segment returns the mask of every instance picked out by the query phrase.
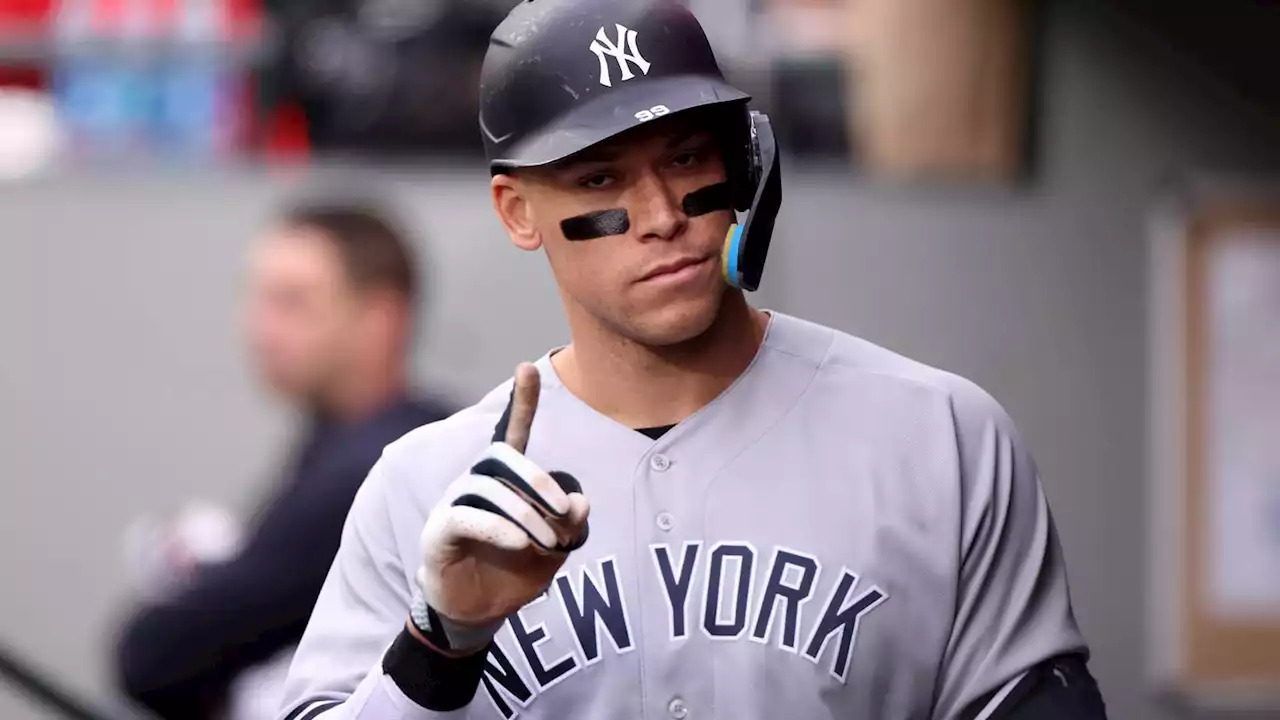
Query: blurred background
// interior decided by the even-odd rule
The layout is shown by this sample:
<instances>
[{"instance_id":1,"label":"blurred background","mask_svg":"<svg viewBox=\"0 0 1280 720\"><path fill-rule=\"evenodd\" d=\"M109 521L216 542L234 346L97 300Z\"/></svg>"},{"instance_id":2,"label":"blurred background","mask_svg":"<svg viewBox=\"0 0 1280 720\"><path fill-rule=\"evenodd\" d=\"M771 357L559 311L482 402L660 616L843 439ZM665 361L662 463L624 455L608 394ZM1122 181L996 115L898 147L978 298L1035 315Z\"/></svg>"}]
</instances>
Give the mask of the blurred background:
<instances>
[{"instance_id":1,"label":"blurred background","mask_svg":"<svg viewBox=\"0 0 1280 720\"><path fill-rule=\"evenodd\" d=\"M279 487L282 470L308 427L305 407L260 383L262 357L246 349L241 320L254 288L253 249L300 196L373 198L398 220L418 271L406 383L459 408L508 377L513 365L568 340L553 282L541 257L514 251L491 211L476 122L476 81L488 34L514 0L0 0L0 582L0 647L45 681L100 708L122 708L116 669L120 631L145 596L142 545L179 534L217 560ZM729 74L775 121L784 153L784 203L758 304L827 324L969 377L991 391L1014 416L1039 462L1069 565L1074 600L1113 719L1280 717L1276 704L1235 710L1194 707L1153 674L1151 653L1175 627L1155 620L1164 586L1153 582L1153 436L1154 374L1176 362L1152 347L1152 213L1191 179L1211 175L1280 189L1280 4L1246 0L1178 4L1119 0L691 0ZM0 675L0 718L58 718L67 716ZM1279 551L1254 557L1259 573L1280 576ZM1280 659L1264 647L1260 665L1280 688ZM1259 626L1280 617L1276 602Z\"/></svg>"}]
</instances>

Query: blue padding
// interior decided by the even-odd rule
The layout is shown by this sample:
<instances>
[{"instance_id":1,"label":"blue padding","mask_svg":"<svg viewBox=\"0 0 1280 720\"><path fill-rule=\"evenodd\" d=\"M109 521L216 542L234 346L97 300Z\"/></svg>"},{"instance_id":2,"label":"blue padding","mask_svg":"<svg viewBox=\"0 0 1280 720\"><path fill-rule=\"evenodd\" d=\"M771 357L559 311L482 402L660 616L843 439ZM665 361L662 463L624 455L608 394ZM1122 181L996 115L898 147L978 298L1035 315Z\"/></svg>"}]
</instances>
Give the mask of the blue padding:
<instances>
[{"instance_id":1,"label":"blue padding","mask_svg":"<svg viewBox=\"0 0 1280 720\"><path fill-rule=\"evenodd\" d=\"M738 262L742 229L742 225L736 225L733 230L728 249L727 279L732 286L739 287L741 278L738 268Z\"/></svg>"}]
</instances>

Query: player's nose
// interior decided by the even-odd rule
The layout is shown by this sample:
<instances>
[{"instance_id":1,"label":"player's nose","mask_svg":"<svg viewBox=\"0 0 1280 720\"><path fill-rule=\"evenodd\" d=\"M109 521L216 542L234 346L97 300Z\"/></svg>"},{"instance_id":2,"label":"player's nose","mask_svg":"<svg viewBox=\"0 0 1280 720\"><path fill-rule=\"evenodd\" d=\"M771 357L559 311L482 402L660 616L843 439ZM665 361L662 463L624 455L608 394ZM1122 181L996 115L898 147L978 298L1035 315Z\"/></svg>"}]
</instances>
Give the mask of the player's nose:
<instances>
[{"instance_id":1,"label":"player's nose","mask_svg":"<svg viewBox=\"0 0 1280 720\"><path fill-rule=\"evenodd\" d=\"M677 237L686 227L689 219L682 206L680 198L676 197L675 191L660 173L651 170L646 172L637 179L632 190L633 226L642 239L668 240Z\"/></svg>"}]
</instances>

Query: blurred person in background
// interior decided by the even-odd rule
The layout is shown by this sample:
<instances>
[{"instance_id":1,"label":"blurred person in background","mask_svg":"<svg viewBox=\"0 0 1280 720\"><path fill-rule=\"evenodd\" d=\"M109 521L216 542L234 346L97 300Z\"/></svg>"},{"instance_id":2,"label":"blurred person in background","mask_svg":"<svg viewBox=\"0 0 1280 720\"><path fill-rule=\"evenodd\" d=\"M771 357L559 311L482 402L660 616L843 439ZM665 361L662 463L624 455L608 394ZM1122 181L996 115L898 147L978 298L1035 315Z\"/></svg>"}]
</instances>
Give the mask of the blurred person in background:
<instances>
[{"instance_id":1,"label":"blurred person in background","mask_svg":"<svg viewBox=\"0 0 1280 720\"><path fill-rule=\"evenodd\" d=\"M408 388L406 364L413 333L418 282L408 241L378 211L354 204L311 204L292 209L252 248L246 320L248 345L258 374L276 395L307 416L307 425L273 494L241 541L226 516L207 506L191 505L171 529L132 540L143 543L166 571L152 574L151 592L125 626L117 646L118 683L125 694L160 717L199 720L203 718L269 718L278 705L278 682L305 627L338 545L343 523L357 490L386 445L411 430L448 415L444 405L415 398Z\"/></svg>"}]
</instances>

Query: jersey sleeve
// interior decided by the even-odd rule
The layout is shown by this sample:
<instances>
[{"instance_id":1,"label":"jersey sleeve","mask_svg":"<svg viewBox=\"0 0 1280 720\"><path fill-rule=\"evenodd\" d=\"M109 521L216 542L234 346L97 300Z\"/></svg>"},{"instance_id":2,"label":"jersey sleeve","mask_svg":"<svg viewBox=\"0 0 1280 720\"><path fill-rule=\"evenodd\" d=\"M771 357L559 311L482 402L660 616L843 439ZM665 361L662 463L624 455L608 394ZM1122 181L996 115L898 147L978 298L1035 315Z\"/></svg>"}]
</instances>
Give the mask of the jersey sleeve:
<instances>
[{"instance_id":1,"label":"jersey sleeve","mask_svg":"<svg viewBox=\"0 0 1280 720\"><path fill-rule=\"evenodd\" d=\"M945 654L933 717L937 720L963 720L988 716L1028 670L1048 659L1068 653L1088 653L1073 615L1062 553L1036 465L1003 408L983 390L966 381L958 381L951 395L961 470L961 507L960 570L955 616Z\"/></svg>"},{"instance_id":2,"label":"jersey sleeve","mask_svg":"<svg viewBox=\"0 0 1280 720\"><path fill-rule=\"evenodd\" d=\"M432 720L462 717L462 712L432 712L412 703L383 670L383 658L405 627L411 601L411 590L394 536L389 459L384 453L357 494L345 524L340 547L312 611L310 621L296 651L284 688L285 703L278 720Z\"/></svg>"}]
</instances>

